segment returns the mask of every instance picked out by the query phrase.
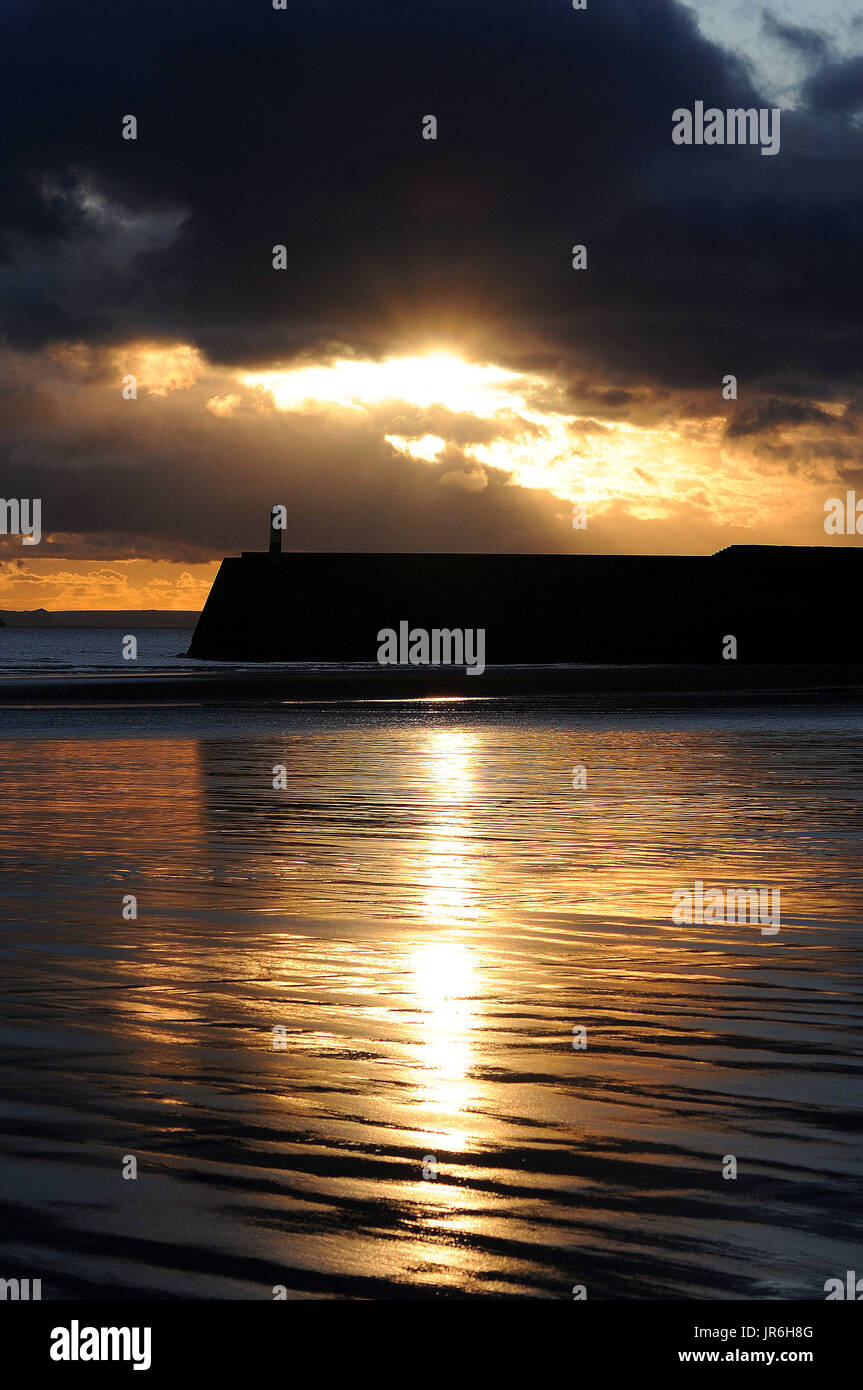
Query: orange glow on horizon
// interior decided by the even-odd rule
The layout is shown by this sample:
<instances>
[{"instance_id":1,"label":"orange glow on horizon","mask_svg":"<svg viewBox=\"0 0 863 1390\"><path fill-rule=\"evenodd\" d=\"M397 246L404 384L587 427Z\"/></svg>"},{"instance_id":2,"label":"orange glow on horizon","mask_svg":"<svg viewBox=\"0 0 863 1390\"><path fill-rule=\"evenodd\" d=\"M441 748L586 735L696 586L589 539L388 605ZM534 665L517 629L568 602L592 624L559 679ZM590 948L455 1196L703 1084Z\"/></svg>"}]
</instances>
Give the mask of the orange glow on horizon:
<instances>
[{"instance_id":1,"label":"orange glow on horizon","mask_svg":"<svg viewBox=\"0 0 863 1390\"><path fill-rule=\"evenodd\" d=\"M126 440L133 460L157 456L162 439L183 439L177 466L195 482L195 451L218 459L218 471L207 478L228 508L235 473L252 485L257 474L282 478L271 462L294 453L319 431L339 441L320 491L324 498L335 483L351 488L354 440L359 460L373 459L382 488L403 468L423 476L413 479L433 505L442 494L456 518L468 499L476 516L488 489L490 519L499 511L500 488L512 488L530 526L545 526L534 548L581 551L600 553L711 553L729 544L824 544L824 500L841 490L843 405L824 402L822 411L837 424L832 453L817 418L781 436L727 435L730 412L716 393L672 394L645 385L627 389L629 419L591 407L614 383L592 380L580 388L550 375L462 357L456 350L408 353L379 360L355 358L279 364L257 371L211 364L192 343L137 341L103 350L76 342L51 349L36 364L42 394L55 413L66 415L75 399L75 425L86 435L117 431L118 416L132 424ZM52 556L63 556L65 543L75 559L42 558L37 548L23 552L10 536L0 541L0 609L200 611L219 565L105 556L104 537L49 531L53 517L47 502L42 525ZM25 387L34 368L31 359L6 351L10 373ZM132 374L137 382L136 406L122 404L121 385ZM568 529L570 511L584 507L587 526ZM356 507L379 508L380 496L357 493ZM556 499L557 506L534 509L530 492ZM398 514L393 514L392 547L398 548ZM292 490L290 463L285 467L285 489ZM320 548L351 549L347 534L340 545ZM478 532L479 548L495 548Z\"/></svg>"},{"instance_id":2,"label":"orange glow on horizon","mask_svg":"<svg viewBox=\"0 0 863 1390\"><path fill-rule=\"evenodd\" d=\"M119 611L124 610L201 611L218 568L218 562L189 565L160 560L67 561L60 559L33 559L32 552L21 560L8 558L11 552L7 549L0 564L0 610L31 612L41 608L50 611Z\"/></svg>"}]
</instances>

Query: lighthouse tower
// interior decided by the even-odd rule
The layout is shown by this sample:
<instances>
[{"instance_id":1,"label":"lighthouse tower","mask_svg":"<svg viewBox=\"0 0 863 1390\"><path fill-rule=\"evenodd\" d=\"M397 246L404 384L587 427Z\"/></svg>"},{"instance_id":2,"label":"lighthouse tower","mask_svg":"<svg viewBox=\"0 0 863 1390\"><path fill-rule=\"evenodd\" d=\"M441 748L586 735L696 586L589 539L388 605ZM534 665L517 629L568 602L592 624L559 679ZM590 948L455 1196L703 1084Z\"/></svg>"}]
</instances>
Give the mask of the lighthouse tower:
<instances>
[{"instance_id":1,"label":"lighthouse tower","mask_svg":"<svg viewBox=\"0 0 863 1390\"><path fill-rule=\"evenodd\" d=\"M280 555L282 551L282 539L284 507L280 505L274 505L271 509L270 517L269 550L269 555Z\"/></svg>"}]
</instances>

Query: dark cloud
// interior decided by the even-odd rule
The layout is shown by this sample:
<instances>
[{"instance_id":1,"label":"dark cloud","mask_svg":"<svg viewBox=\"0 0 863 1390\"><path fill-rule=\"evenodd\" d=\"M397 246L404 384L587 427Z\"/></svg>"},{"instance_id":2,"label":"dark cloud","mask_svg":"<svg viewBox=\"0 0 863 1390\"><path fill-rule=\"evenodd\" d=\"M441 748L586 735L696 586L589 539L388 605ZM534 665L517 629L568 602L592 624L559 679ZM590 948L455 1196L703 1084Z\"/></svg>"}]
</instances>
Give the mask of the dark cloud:
<instances>
[{"instance_id":1,"label":"dark cloud","mask_svg":"<svg viewBox=\"0 0 863 1390\"><path fill-rule=\"evenodd\" d=\"M574 533L568 504L476 460L482 445L542 434L530 412L572 413L570 462L588 469L617 427L680 430L681 449L722 430L739 475L753 459L753 478L830 476L830 462L856 477L863 396L863 281L860 246L863 135L854 123L856 67L835 61L818 35L767 15L767 30L808 61L807 108L783 113L781 151L672 145L672 111L700 100L723 108L767 105L745 65L702 38L688 9L669 0L608 0L577 13L566 0L292 1L280 12L266 0L74 0L10 3L0 17L9 78L0 115L0 323L7 348L0 385L0 451L6 496L42 497L45 537L38 556L106 560L119 554L192 563L263 544L268 507L280 499L290 508L289 546L308 549L703 550L753 538L752 523L717 530L711 484L722 470L719 445L671 518L617 497ZM443 406L281 413L220 369L418 351L432 344L533 374L520 409L490 421ZM122 402L123 344L144 340L194 345L214 367L174 384L168 395ZM445 441L432 462L402 456L383 434ZM727 372L739 377L741 402L724 403L719 390ZM588 246L588 271L571 270L572 244ZM439 140L421 140L422 116L437 115ZM633 475L660 493L661 465ZM125 114L138 117L138 141L120 138ZM272 246L287 246L288 270L272 270ZM826 401L852 402L841 419L822 408Z\"/></svg>"},{"instance_id":2,"label":"dark cloud","mask_svg":"<svg viewBox=\"0 0 863 1390\"><path fill-rule=\"evenodd\" d=\"M811 107L819 112L830 114L853 113L863 109L863 55L826 64L808 79L804 89L804 96Z\"/></svg>"},{"instance_id":3,"label":"dark cloud","mask_svg":"<svg viewBox=\"0 0 863 1390\"><path fill-rule=\"evenodd\" d=\"M719 107L765 105L742 64L703 39L688 11L670 0L611 0L578 13L563 0L440 0L422 6L387 0L292 0L285 12L232 0L69 1L62 8L34 0L5 10L0 38L11 61L0 129L8 196L3 217L0 298L7 342L29 350L58 339L108 343L146 334L192 341L217 362L262 365L300 353L387 353L433 337L509 363L612 378L611 406L639 382L679 389L707 387L731 370L754 384L770 372L802 376L809 395L860 375L863 291L859 254L861 135L842 120L828 131L804 112L784 115L781 153L768 159L752 148L681 148L671 144L671 112L700 98ZM809 89L821 112L849 110L856 68L823 68ZM421 140L421 118L432 112L440 122L437 142ZM589 270L572 271L570 246L587 244ZM123 115L137 115L139 140L121 140ZM271 269L271 247L288 247L288 270ZM771 20L798 48L815 40Z\"/></svg>"},{"instance_id":4,"label":"dark cloud","mask_svg":"<svg viewBox=\"0 0 863 1390\"><path fill-rule=\"evenodd\" d=\"M842 430L848 428L843 420L818 406L809 402L798 402L769 399L750 409L743 410L727 424L725 435L730 439L761 434L784 428L813 424L829 430Z\"/></svg>"},{"instance_id":5,"label":"dark cloud","mask_svg":"<svg viewBox=\"0 0 863 1390\"><path fill-rule=\"evenodd\" d=\"M810 61L822 61L829 56L830 46L825 36L818 31L809 28L782 22L770 11L764 10L762 18L762 28L769 37L777 39L798 55Z\"/></svg>"}]
</instances>

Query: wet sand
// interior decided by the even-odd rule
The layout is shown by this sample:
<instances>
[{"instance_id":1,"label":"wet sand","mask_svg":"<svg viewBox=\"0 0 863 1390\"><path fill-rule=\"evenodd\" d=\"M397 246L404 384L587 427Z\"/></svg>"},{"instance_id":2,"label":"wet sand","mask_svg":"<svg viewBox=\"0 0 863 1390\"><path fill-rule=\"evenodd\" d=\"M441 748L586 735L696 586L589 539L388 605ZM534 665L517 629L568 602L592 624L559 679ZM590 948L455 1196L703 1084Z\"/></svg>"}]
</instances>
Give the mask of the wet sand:
<instances>
[{"instance_id":1,"label":"wet sand","mask_svg":"<svg viewBox=\"0 0 863 1390\"><path fill-rule=\"evenodd\" d=\"M569 1300L577 1282L594 1298L822 1298L824 1280L858 1267L863 1230L859 1117L863 1088L863 723L858 712L761 711L704 723L699 713L608 715L601 700L588 710L514 716L485 705L358 706L349 715L305 705L238 712L65 710L4 711L0 977L0 1212L5 1276L42 1277L45 1296L271 1299L276 1284L298 1297L523 1296ZM782 932L767 939L749 925L674 927L670 892L697 879L781 887ZM137 895L137 920L122 919L125 894ZM573 765L588 768L587 788L572 788ZM727 1154L740 1164L735 1182L720 1173ZM573 1049L574 1027L587 1028L587 1049ZM128 1155L137 1158L137 1180L121 1177ZM273 788L275 764L288 769L285 789Z\"/></svg>"},{"instance_id":2,"label":"wet sand","mask_svg":"<svg viewBox=\"0 0 863 1390\"><path fill-rule=\"evenodd\" d=\"M455 667L392 668L376 666L222 667L204 671L198 662L187 672L172 671L99 675L62 673L0 677L0 704L128 702L231 700L235 701L447 698L512 699L648 692L680 694L717 691L756 695L760 693L809 692L828 701L837 696L863 696L863 665L813 665L773 666L726 663L713 665L488 667L480 676Z\"/></svg>"}]
</instances>

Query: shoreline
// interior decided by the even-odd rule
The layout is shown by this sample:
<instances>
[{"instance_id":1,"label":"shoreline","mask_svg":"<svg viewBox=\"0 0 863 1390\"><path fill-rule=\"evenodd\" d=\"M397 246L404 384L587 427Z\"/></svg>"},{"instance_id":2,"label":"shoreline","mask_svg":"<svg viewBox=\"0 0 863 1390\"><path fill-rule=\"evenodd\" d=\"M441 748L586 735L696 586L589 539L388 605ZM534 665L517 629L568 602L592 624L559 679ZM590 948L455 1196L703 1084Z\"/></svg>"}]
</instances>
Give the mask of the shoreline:
<instances>
[{"instance_id":1,"label":"shoreline","mask_svg":"<svg viewBox=\"0 0 863 1390\"><path fill-rule=\"evenodd\" d=\"M487 667L482 676L467 675L464 668L438 667L272 671L229 670L95 675L52 674L0 676L0 705L118 703L305 701L563 698L595 694L668 694L807 695L827 704L837 699L863 699L863 665L701 665L526 667Z\"/></svg>"}]
</instances>

